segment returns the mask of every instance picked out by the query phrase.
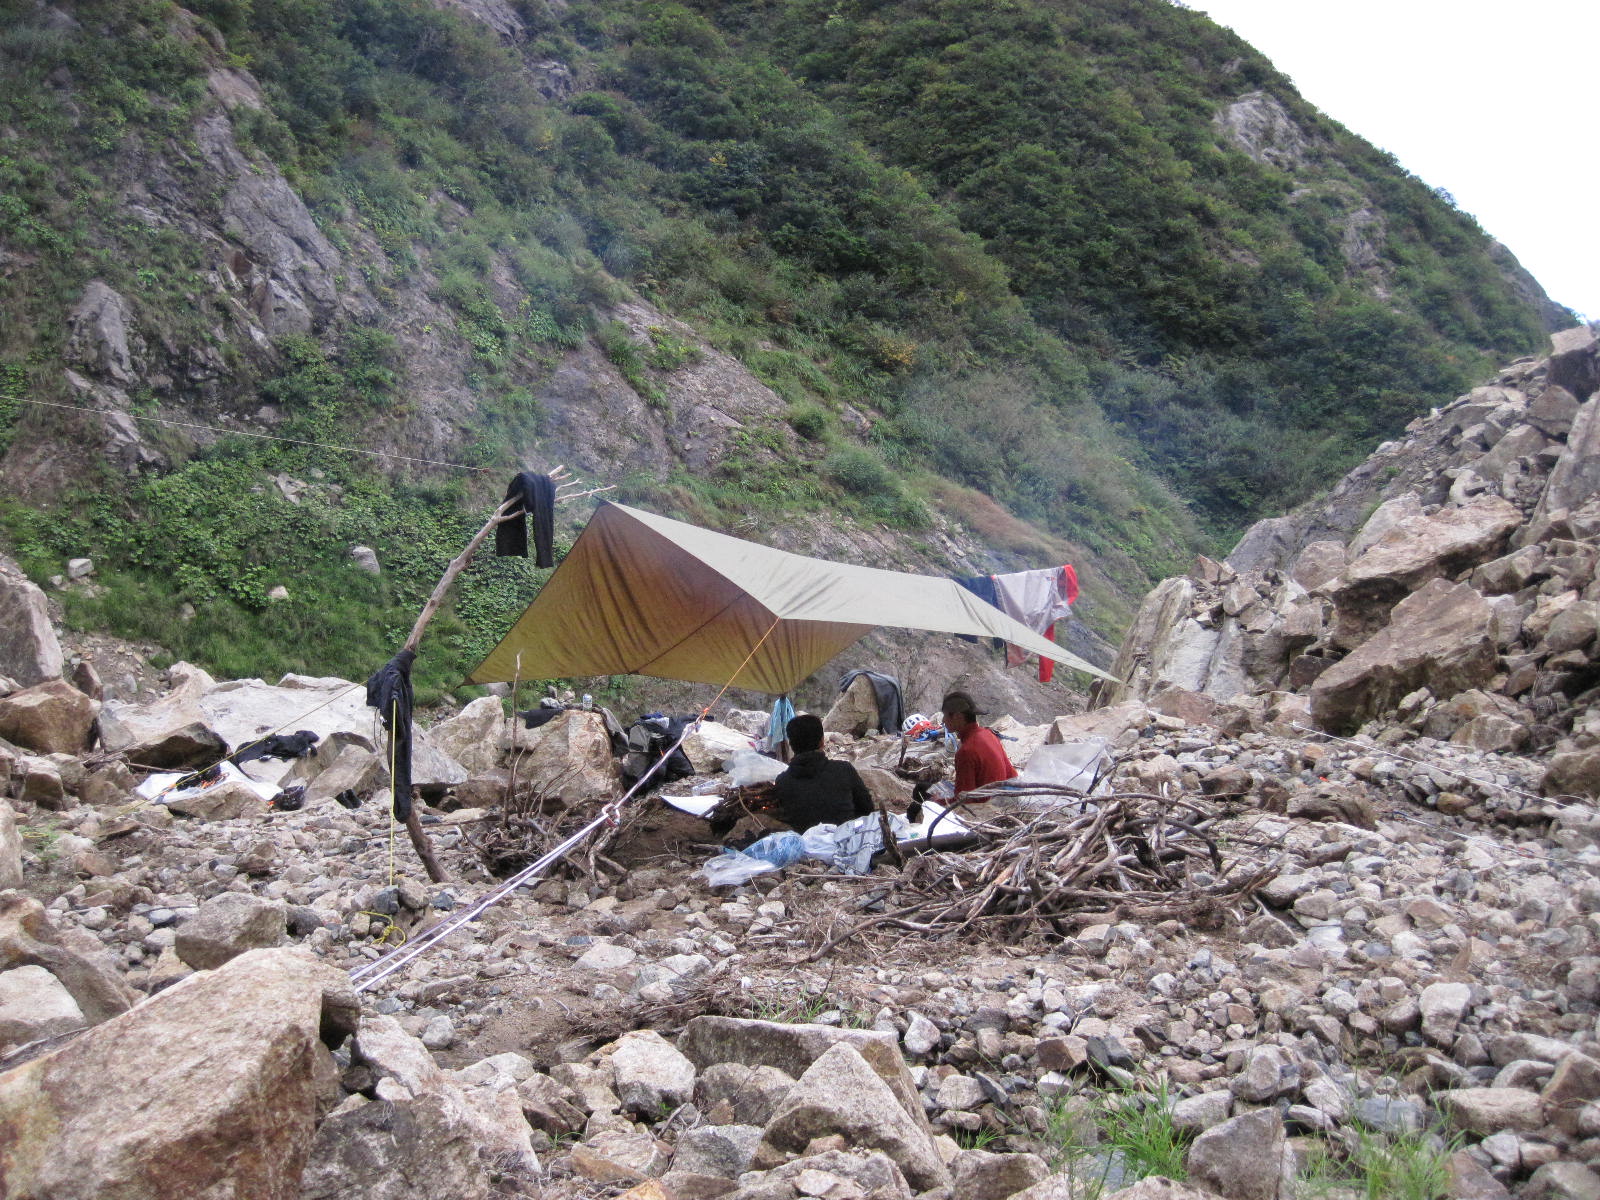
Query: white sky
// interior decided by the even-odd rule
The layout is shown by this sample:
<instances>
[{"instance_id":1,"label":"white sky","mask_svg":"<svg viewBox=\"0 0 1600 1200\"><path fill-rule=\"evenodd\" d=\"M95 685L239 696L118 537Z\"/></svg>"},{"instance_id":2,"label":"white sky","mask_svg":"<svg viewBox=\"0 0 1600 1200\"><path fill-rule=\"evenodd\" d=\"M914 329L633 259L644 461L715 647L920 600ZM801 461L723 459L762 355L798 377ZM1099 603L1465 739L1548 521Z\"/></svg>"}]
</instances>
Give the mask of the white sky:
<instances>
[{"instance_id":1,"label":"white sky","mask_svg":"<svg viewBox=\"0 0 1600 1200\"><path fill-rule=\"evenodd\" d=\"M1557 302L1600 320L1600 93L1594 84L1600 65L1600 0L1187 0L1190 6L1233 30L1271 60L1310 102L1347 128L1394 155L1405 168L1433 187L1443 187L1489 234L1505 244Z\"/></svg>"}]
</instances>

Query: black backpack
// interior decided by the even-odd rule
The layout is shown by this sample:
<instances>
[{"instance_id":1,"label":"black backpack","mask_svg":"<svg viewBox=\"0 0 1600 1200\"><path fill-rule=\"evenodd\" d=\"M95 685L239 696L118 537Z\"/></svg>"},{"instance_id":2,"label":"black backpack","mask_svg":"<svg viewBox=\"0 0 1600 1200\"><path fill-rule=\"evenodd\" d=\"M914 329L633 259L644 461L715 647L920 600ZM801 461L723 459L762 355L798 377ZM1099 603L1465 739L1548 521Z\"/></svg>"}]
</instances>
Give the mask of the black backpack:
<instances>
[{"instance_id":1,"label":"black backpack","mask_svg":"<svg viewBox=\"0 0 1600 1200\"><path fill-rule=\"evenodd\" d=\"M640 778L675 745L693 718L653 715L639 720L629 727L626 737L626 750L622 757L622 773L626 782L632 784ZM650 779L645 790L651 790L663 783L692 776L696 771L681 746L668 757L666 762Z\"/></svg>"}]
</instances>

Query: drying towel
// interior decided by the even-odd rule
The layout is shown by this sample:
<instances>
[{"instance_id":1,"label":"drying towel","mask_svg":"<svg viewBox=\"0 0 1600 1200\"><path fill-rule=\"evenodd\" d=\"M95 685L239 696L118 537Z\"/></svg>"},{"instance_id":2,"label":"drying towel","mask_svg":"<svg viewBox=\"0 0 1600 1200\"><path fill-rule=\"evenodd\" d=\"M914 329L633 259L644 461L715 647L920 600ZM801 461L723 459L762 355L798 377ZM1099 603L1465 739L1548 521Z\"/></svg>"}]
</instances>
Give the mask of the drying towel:
<instances>
[{"instance_id":1,"label":"drying towel","mask_svg":"<svg viewBox=\"0 0 1600 1200\"><path fill-rule=\"evenodd\" d=\"M992 606L999 608L1000 604L996 591L994 576L981 575L974 577L950 577L958 584ZM980 639L972 635L956 634L958 638L976 644ZM992 645L996 650L1005 644L1001 639L992 639Z\"/></svg>"},{"instance_id":2,"label":"drying towel","mask_svg":"<svg viewBox=\"0 0 1600 1200\"><path fill-rule=\"evenodd\" d=\"M519 507L512 510L512 518L502 522L496 527L496 552L498 556L527 556L527 538L526 517L532 516L534 528L535 565L541 568L554 567L553 548L553 515L556 487L548 475L524 471L514 477L508 487L505 499L518 499Z\"/></svg>"},{"instance_id":3,"label":"drying towel","mask_svg":"<svg viewBox=\"0 0 1600 1200\"><path fill-rule=\"evenodd\" d=\"M1053 639L1053 625L1058 620L1071 614L1072 601L1077 595L1077 578L1070 566L993 576L999 607L1011 617L1036 632ZM1014 667L1024 662L1028 654L1016 646L1007 646L1007 664ZM1041 658L1040 680L1047 683L1053 675L1053 665Z\"/></svg>"},{"instance_id":4,"label":"drying towel","mask_svg":"<svg viewBox=\"0 0 1600 1200\"><path fill-rule=\"evenodd\" d=\"M416 655L414 651L403 649L367 680L366 704L377 709L392 740L393 776L391 780L392 810L395 820L407 821L412 811L411 781L413 689L410 674Z\"/></svg>"}]
</instances>

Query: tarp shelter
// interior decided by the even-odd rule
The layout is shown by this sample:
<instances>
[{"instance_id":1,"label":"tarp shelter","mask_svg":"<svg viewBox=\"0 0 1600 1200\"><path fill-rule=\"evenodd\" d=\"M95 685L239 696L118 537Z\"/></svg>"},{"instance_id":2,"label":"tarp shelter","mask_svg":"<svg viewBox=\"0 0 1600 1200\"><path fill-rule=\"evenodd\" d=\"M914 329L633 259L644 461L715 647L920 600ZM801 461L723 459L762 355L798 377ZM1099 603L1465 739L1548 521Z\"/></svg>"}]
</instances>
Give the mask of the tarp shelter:
<instances>
[{"instance_id":1,"label":"tarp shelter","mask_svg":"<svg viewBox=\"0 0 1600 1200\"><path fill-rule=\"evenodd\" d=\"M471 683L509 682L514 679L632 674L740 687L776 695L788 693L832 658L879 626L999 638L1067 666L1108 680L1113 677L1056 646L950 580L825 561L774 549L614 503L600 506L570 551L509 633L469 677Z\"/></svg>"}]
</instances>

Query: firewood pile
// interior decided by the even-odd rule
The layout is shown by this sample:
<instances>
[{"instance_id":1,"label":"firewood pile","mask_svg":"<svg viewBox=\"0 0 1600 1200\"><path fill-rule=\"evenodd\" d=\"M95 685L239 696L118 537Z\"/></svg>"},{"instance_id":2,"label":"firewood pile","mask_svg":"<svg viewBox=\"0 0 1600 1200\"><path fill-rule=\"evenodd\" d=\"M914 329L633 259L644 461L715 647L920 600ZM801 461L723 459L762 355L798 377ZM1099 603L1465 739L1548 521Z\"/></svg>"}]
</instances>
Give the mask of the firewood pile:
<instances>
[{"instance_id":1,"label":"firewood pile","mask_svg":"<svg viewBox=\"0 0 1600 1200\"><path fill-rule=\"evenodd\" d=\"M960 812L979 844L962 850L911 854L899 872L862 877L863 894L848 919L836 899L823 910L799 916L798 927L813 930L816 947L805 960L814 962L853 937L914 934L941 940L980 939L1017 943L1032 939L1066 939L1085 926L1129 920L1152 922L1176 918L1195 928L1216 928L1279 869L1272 845L1243 835L1221 840L1215 826L1230 813L1223 807L1194 797L1170 798L1148 793L1120 792L1088 800L1064 787L1041 784L1018 786L984 788L970 797L1004 797L1005 810L979 818L968 804ZM792 908L807 903L785 889ZM861 908L875 910L866 920L857 920Z\"/></svg>"}]
</instances>

